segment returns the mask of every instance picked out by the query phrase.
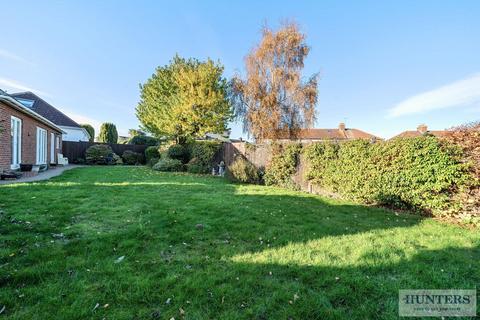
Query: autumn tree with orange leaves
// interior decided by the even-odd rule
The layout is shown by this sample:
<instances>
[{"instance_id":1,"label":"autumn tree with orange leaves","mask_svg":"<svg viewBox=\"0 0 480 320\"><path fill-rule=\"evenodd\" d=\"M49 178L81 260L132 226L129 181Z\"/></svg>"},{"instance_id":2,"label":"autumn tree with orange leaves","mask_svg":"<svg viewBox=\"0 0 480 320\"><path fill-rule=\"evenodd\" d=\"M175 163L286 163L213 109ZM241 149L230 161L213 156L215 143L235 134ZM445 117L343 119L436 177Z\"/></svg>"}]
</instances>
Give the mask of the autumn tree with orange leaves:
<instances>
[{"instance_id":1,"label":"autumn tree with orange leaves","mask_svg":"<svg viewBox=\"0 0 480 320\"><path fill-rule=\"evenodd\" d=\"M304 61L310 50L305 41L306 35L299 30L298 24L293 23L285 23L277 32L267 28L263 29L261 42L245 57L246 77L235 76L232 81L232 101L236 116L242 120L244 125L244 131L249 133L257 141L268 139L275 140L281 138L294 138L300 129L312 127L315 120L315 106L317 102L318 92L317 87L318 75L314 74L305 82L302 78L302 71L304 67Z\"/></svg>"}]
</instances>

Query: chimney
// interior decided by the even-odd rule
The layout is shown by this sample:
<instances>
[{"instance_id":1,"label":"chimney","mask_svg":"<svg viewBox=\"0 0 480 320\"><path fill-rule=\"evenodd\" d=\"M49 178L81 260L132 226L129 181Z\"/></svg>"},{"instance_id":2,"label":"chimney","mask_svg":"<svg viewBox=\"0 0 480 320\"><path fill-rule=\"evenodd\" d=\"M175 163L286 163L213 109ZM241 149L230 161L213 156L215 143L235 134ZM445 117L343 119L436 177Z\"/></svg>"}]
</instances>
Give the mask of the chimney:
<instances>
[{"instance_id":1,"label":"chimney","mask_svg":"<svg viewBox=\"0 0 480 320\"><path fill-rule=\"evenodd\" d=\"M428 130L428 128L426 124L422 124L417 127L417 131L421 133L422 134L426 133Z\"/></svg>"},{"instance_id":2,"label":"chimney","mask_svg":"<svg viewBox=\"0 0 480 320\"><path fill-rule=\"evenodd\" d=\"M340 123L338 127L340 131L345 131L346 128L345 123L341 122L343 123Z\"/></svg>"}]
</instances>

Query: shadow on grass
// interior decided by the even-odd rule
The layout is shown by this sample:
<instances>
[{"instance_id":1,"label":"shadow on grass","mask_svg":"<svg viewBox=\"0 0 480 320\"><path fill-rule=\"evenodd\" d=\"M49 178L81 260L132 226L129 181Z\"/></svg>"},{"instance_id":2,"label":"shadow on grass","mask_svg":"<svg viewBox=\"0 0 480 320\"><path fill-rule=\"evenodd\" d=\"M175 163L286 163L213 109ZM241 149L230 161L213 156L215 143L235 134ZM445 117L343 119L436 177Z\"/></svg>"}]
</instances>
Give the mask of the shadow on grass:
<instances>
[{"instance_id":1,"label":"shadow on grass","mask_svg":"<svg viewBox=\"0 0 480 320\"><path fill-rule=\"evenodd\" d=\"M317 196L264 187L233 185L208 177L159 175L130 177L116 179L92 177L77 185L64 186L60 184L70 178L56 179L49 183L31 185L27 192L21 193L19 188L0 188L0 196L7 199L1 208L5 210L1 230L2 253L15 252L15 257L2 254L0 271L1 299L8 307L7 314L17 318L39 315L73 319L110 317L115 318L182 318L180 307L189 319L397 319L398 288L471 288L480 281L479 271L475 267L475 261L480 261L479 246L468 248L444 247L436 250L428 249L425 243L413 237L434 237L434 230L421 230L421 217L405 215L397 216L384 210L324 200ZM96 303L108 303L109 307L93 309ZM114 263L121 256L126 257L120 263ZM18 293L26 295L21 300Z\"/></svg>"}]
</instances>

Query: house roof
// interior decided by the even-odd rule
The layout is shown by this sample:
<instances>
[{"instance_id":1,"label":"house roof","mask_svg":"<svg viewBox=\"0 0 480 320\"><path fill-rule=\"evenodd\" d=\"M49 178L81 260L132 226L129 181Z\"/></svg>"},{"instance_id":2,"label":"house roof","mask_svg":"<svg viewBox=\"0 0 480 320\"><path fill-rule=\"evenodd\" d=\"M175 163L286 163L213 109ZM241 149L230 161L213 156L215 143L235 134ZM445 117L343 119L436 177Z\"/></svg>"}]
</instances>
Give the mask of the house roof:
<instances>
[{"instance_id":1,"label":"house roof","mask_svg":"<svg viewBox=\"0 0 480 320\"><path fill-rule=\"evenodd\" d=\"M82 127L76 122L57 109L35 94L31 92L23 92L19 93L9 94L16 99L21 99L32 100L33 104L30 106L28 108L59 126L77 127L80 128Z\"/></svg>"},{"instance_id":2,"label":"house roof","mask_svg":"<svg viewBox=\"0 0 480 320\"><path fill-rule=\"evenodd\" d=\"M447 136L448 132L449 131L444 130L444 131L439 130L433 131L427 131L423 133L416 130L414 131L405 131L392 138L406 138L419 137L426 134L430 134L439 138Z\"/></svg>"},{"instance_id":3,"label":"house roof","mask_svg":"<svg viewBox=\"0 0 480 320\"><path fill-rule=\"evenodd\" d=\"M297 139L310 140L342 140L365 139L372 139L382 140L382 138L376 136L358 129L352 128L346 128L342 122L338 128L328 129L319 128L315 129L301 129L297 134ZM284 137L280 137L280 139L288 139L288 134Z\"/></svg>"},{"instance_id":4,"label":"house roof","mask_svg":"<svg viewBox=\"0 0 480 320\"><path fill-rule=\"evenodd\" d=\"M399 138L409 138L418 137L429 134L435 136L439 138L442 138L447 136L449 132L448 130L428 130L428 128L426 125L422 124L417 127L417 130L408 130L401 133L393 137L392 139Z\"/></svg>"},{"instance_id":5,"label":"house roof","mask_svg":"<svg viewBox=\"0 0 480 320\"><path fill-rule=\"evenodd\" d=\"M65 132L59 127L51 121L27 107L11 96L11 95L0 89L0 101L21 112L28 115L33 118L54 129L61 133Z\"/></svg>"}]
</instances>

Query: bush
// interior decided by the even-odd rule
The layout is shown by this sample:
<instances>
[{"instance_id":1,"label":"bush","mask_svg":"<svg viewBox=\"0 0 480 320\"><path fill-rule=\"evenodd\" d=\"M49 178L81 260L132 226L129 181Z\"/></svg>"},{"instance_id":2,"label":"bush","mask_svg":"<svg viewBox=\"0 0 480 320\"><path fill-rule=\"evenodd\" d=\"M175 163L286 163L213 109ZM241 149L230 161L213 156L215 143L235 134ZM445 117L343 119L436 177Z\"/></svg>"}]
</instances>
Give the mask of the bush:
<instances>
[{"instance_id":1,"label":"bush","mask_svg":"<svg viewBox=\"0 0 480 320\"><path fill-rule=\"evenodd\" d=\"M209 167L205 167L198 158L192 158L188 163L186 166L187 172L196 174L207 173L209 172ZM210 169L211 171L211 166Z\"/></svg>"},{"instance_id":2,"label":"bush","mask_svg":"<svg viewBox=\"0 0 480 320\"><path fill-rule=\"evenodd\" d=\"M177 172L184 171L184 165L180 160L174 159L160 159L153 167L152 166L153 170L168 172Z\"/></svg>"},{"instance_id":3,"label":"bush","mask_svg":"<svg viewBox=\"0 0 480 320\"><path fill-rule=\"evenodd\" d=\"M220 150L221 146L221 142L211 141L197 141L190 144L190 155L192 158L189 163L190 169L186 169L190 172L195 173L208 173L212 170L212 166L215 155Z\"/></svg>"},{"instance_id":4,"label":"bush","mask_svg":"<svg viewBox=\"0 0 480 320\"><path fill-rule=\"evenodd\" d=\"M364 203L380 204L398 208L426 211L435 214L441 214L457 209L459 204L454 199L454 195L467 184L471 177L468 173L466 165L461 162L461 153L459 148L443 142L434 137L420 137L398 139L372 144L362 140L344 142L340 144L332 143L315 143L305 148L305 155L309 164L307 174L307 178L316 184L330 191L336 192L346 198Z\"/></svg>"},{"instance_id":5,"label":"bush","mask_svg":"<svg viewBox=\"0 0 480 320\"><path fill-rule=\"evenodd\" d=\"M114 153L112 155L112 160L110 164L122 165L123 163L123 162L122 158L118 155Z\"/></svg>"},{"instance_id":6,"label":"bush","mask_svg":"<svg viewBox=\"0 0 480 320\"><path fill-rule=\"evenodd\" d=\"M183 163L189 162L188 161L189 155L188 150L185 146L178 144L174 144L169 147L167 152L168 158L179 160Z\"/></svg>"},{"instance_id":7,"label":"bush","mask_svg":"<svg viewBox=\"0 0 480 320\"><path fill-rule=\"evenodd\" d=\"M249 183L257 184L261 182L261 176L259 170L252 164L242 157L237 157L233 163L227 168L227 176L230 180L238 182Z\"/></svg>"},{"instance_id":8,"label":"bush","mask_svg":"<svg viewBox=\"0 0 480 320\"><path fill-rule=\"evenodd\" d=\"M146 162L146 165L150 167L152 167L161 160L159 159L161 158L151 158L150 160Z\"/></svg>"},{"instance_id":9,"label":"bush","mask_svg":"<svg viewBox=\"0 0 480 320\"><path fill-rule=\"evenodd\" d=\"M160 153L157 146L150 146L145 149L145 158L147 163L151 161L151 159L155 159L155 158L159 159L160 157Z\"/></svg>"},{"instance_id":10,"label":"bush","mask_svg":"<svg viewBox=\"0 0 480 320\"><path fill-rule=\"evenodd\" d=\"M157 146L159 144L159 140L156 138L148 136L142 135L137 135L128 140L128 144L141 145L153 146Z\"/></svg>"},{"instance_id":11,"label":"bush","mask_svg":"<svg viewBox=\"0 0 480 320\"><path fill-rule=\"evenodd\" d=\"M139 164L143 162L143 155L139 153L129 150L125 150L122 156L122 157L125 164L130 165L135 165Z\"/></svg>"},{"instance_id":12,"label":"bush","mask_svg":"<svg viewBox=\"0 0 480 320\"><path fill-rule=\"evenodd\" d=\"M274 185L294 189L298 189L292 179L292 175L295 174L302 146L297 143L292 143L284 146L274 145L272 149L273 156L269 164L266 169L264 179L266 185Z\"/></svg>"},{"instance_id":13,"label":"bush","mask_svg":"<svg viewBox=\"0 0 480 320\"><path fill-rule=\"evenodd\" d=\"M85 155L85 159L87 164L96 164L100 165L111 164L113 161L113 151L109 145L103 144L95 144L97 145L90 146L86 151Z\"/></svg>"}]
</instances>

